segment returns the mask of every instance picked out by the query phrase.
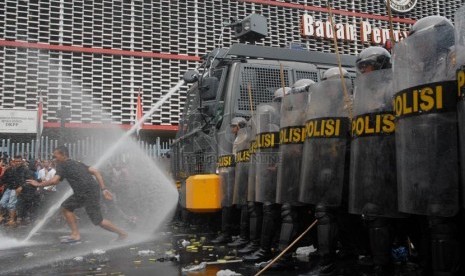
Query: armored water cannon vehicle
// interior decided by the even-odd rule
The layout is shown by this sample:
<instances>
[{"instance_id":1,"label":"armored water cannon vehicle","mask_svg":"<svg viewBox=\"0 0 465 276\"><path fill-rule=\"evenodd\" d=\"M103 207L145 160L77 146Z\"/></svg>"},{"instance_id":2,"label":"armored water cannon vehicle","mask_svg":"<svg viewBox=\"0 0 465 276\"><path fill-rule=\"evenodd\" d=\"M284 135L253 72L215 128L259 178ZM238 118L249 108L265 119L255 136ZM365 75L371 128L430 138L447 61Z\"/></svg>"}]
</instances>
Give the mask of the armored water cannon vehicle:
<instances>
[{"instance_id":1,"label":"armored water cannon vehicle","mask_svg":"<svg viewBox=\"0 0 465 276\"><path fill-rule=\"evenodd\" d=\"M337 59L335 54L261 46L246 44L235 44L230 48L217 48L204 57L200 72L194 71L188 71L184 76L185 81L192 84L188 91L183 113L179 123L179 129L172 147L172 170L176 180L180 185L181 205L191 211L196 212L207 212L216 211L221 208L222 194L220 180L217 167L234 166L234 158L224 157L232 154L227 152L231 150L235 138L231 131L230 123L232 118L237 117L250 118L259 104L273 101L275 90L284 86L290 87L294 82L300 79L310 79L318 82L324 71L329 68L337 65ZM342 66L354 75L355 56L341 55Z\"/></svg>"}]
</instances>

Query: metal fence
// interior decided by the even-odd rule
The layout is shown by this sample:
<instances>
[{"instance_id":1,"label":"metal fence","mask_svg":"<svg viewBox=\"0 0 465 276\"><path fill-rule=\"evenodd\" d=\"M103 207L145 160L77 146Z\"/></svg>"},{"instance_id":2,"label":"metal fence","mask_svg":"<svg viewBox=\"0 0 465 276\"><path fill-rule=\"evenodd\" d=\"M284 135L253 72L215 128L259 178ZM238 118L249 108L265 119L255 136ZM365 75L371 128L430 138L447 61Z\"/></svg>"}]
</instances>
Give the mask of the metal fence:
<instances>
[{"instance_id":1,"label":"metal fence","mask_svg":"<svg viewBox=\"0 0 465 276\"><path fill-rule=\"evenodd\" d=\"M6 154L10 157L18 155L22 156L23 158L41 160L51 159L53 150L58 146L58 139L51 139L47 136L44 136L38 141L34 139L29 142L16 142L11 139L0 139L1 152ZM96 158L102 155L108 147L108 143L103 139L92 137L87 137L87 138L71 143L67 143L63 144L69 149L70 158L78 160L96 160ZM161 142L159 136L153 144L145 141L137 141L141 149L151 158L159 158L166 155L170 149L170 142Z\"/></svg>"}]
</instances>

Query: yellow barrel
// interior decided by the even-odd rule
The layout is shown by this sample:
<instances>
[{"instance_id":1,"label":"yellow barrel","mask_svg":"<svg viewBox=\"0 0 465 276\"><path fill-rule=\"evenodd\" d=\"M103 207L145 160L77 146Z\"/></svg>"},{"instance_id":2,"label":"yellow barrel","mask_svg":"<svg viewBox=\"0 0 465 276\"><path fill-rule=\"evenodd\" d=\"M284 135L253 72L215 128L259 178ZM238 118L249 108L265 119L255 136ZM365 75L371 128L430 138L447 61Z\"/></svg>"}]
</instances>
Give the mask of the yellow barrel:
<instances>
[{"instance_id":1,"label":"yellow barrel","mask_svg":"<svg viewBox=\"0 0 465 276\"><path fill-rule=\"evenodd\" d=\"M222 193L221 185L219 176L215 174L209 174L207 175L198 175L190 176L186 181L186 207L189 211L201 213L202 212L213 212L217 211L221 209Z\"/></svg>"}]
</instances>

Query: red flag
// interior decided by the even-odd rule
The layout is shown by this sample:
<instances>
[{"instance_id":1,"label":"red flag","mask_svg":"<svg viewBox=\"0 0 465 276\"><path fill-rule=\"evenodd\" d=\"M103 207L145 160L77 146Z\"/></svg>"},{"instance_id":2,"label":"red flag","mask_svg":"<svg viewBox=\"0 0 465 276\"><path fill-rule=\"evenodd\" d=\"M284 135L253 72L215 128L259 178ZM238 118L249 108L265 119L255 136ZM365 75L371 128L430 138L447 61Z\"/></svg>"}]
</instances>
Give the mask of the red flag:
<instances>
[{"instance_id":1,"label":"red flag","mask_svg":"<svg viewBox=\"0 0 465 276\"><path fill-rule=\"evenodd\" d=\"M143 115L143 110L142 101L141 92L140 89L138 95L137 99L136 116L136 123L137 123L142 119ZM141 130L142 128L142 124L144 123L141 123L137 128L137 135L139 135L140 128Z\"/></svg>"}]
</instances>

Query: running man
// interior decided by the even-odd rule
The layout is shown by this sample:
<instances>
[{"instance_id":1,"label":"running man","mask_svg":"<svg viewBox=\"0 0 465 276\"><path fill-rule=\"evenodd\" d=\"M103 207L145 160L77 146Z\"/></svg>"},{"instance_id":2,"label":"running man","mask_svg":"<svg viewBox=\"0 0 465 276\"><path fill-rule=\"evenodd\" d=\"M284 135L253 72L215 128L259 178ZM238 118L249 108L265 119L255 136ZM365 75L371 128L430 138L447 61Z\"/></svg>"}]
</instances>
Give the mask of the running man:
<instances>
[{"instance_id":1,"label":"running man","mask_svg":"<svg viewBox=\"0 0 465 276\"><path fill-rule=\"evenodd\" d=\"M28 180L27 182L32 185L38 187L43 187L56 185L66 178L73 190L74 194L65 201L62 205L62 210L65 218L71 230L71 235L62 240L63 243L70 243L79 242L81 237L73 210L84 207L93 224L99 226L108 231L115 232L118 236L118 240L122 240L127 237L127 233L117 227L110 220L103 219L100 206L100 189L105 199L110 200L114 199L111 192L106 188L102 177L99 171L80 162L70 159L67 147L63 146L59 146L53 151L53 156L57 163L56 172L55 176L49 180L44 181L40 183L34 180Z\"/></svg>"}]
</instances>

